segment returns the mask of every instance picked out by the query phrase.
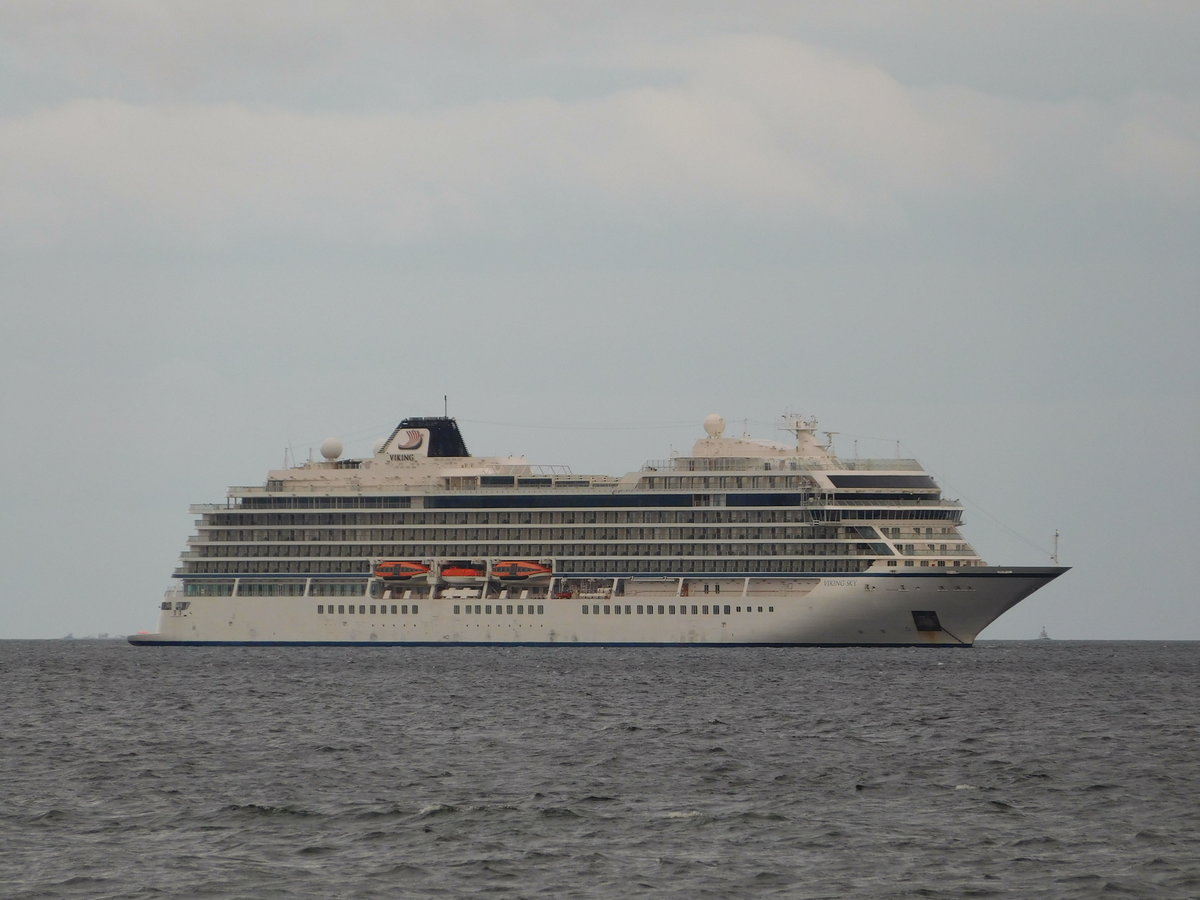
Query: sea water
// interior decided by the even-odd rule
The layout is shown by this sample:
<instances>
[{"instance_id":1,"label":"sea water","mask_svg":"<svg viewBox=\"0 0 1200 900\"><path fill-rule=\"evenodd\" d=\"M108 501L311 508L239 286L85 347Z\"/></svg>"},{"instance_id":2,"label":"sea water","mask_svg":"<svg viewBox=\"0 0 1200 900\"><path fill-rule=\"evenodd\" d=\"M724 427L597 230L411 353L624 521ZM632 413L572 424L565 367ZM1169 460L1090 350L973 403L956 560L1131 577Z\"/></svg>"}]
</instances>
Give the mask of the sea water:
<instances>
[{"instance_id":1,"label":"sea water","mask_svg":"<svg viewBox=\"0 0 1200 900\"><path fill-rule=\"evenodd\" d=\"M4 714L0 769L0 895L18 898L608 896L701 897L1200 897L1200 643L981 642L974 649L460 648L134 648L117 641L0 642Z\"/></svg>"}]
</instances>

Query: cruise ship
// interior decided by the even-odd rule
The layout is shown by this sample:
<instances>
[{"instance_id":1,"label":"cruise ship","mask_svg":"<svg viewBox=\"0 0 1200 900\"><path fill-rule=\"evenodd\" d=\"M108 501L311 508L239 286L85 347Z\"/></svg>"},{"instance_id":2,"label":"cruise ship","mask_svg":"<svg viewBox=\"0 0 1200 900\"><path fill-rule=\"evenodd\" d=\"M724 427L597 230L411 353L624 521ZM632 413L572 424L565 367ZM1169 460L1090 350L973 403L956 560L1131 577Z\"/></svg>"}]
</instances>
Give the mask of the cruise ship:
<instances>
[{"instance_id":1,"label":"cruise ship","mask_svg":"<svg viewBox=\"0 0 1200 900\"><path fill-rule=\"evenodd\" d=\"M625 476L576 475L564 466L535 466L523 457L472 457L454 417L405 418L369 458L343 458L339 440L324 441L320 458L269 472L264 485L230 488L224 503L192 506L197 525L159 611L158 631L128 636L135 645L467 645L971 646L982 631L1007 610L1067 570L1060 566L1000 567L987 565L959 532L964 511L914 459L841 459L811 417L785 416L786 442L727 436L724 418L710 414L690 453L652 461Z\"/></svg>"}]
</instances>

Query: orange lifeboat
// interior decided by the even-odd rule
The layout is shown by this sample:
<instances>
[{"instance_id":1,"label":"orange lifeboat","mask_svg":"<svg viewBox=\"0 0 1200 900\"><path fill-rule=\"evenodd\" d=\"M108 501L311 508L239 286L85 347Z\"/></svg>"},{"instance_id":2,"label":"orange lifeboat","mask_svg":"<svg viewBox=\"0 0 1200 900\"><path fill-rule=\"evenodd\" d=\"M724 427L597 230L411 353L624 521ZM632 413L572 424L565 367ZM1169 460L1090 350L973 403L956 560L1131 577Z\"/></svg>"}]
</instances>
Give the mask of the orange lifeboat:
<instances>
[{"instance_id":1,"label":"orange lifeboat","mask_svg":"<svg viewBox=\"0 0 1200 900\"><path fill-rule=\"evenodd\" d=\"M532 561L522 560L507 560L496 563L492 568L492 576L501 581L541 581L549 579L553 571L548 567Z\"/></svg>"},{"instance_id":2,"label":"orange lifeboat","mask_svg":"<svg viewBox=\"0 0 1200 900\"><path fill-rule=\"evenodd\" d=\"M484 569L472 565L460 564L453 564L442 569L440 573L441 580L450 584L473 584L483 581L485 577Z\"/></svg>"},{"instance_id":3,"label":"orange lifeboat","mask_svg":"<svg viewBox=\"0 0 1200 900\"><path fill-rule=\"evenodd\" d=\"M421 563L412 561L383 561L376 565L373 571L375 577L386 580L407 580L420 578L429 574L430 566Z\"/></svg>"}]
</instances>

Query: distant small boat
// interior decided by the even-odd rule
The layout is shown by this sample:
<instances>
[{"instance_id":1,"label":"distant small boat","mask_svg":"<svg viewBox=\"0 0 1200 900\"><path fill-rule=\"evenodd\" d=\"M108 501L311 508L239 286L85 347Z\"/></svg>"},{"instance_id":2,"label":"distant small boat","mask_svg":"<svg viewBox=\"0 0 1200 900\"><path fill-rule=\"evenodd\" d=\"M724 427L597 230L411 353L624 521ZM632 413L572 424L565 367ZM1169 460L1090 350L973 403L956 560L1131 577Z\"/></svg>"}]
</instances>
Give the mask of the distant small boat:
<instances>
[{"instance_id":1,"label":"distant small boat","mask_svg":"<svg viewBox=\"0 0 1200 900\"><path fill-rule=\"evenodd\" d=\"M383 561L376 565L373 571L375 577L387 580L410 580L423 578L429 574L430 567L422 563L411 561Z\"/></svg>"},{"instance_id":2,"label":"distant small boat","mask_svg":"<svg viewBox=\"0 0 1200 900\"><path fill-rule=\"evenodd\" d=\"M1045 627L1043 626L1038 637L1039 640L1052 640L1048 633Z\"/></svg>"},{"instance_id":3,"label":"distant small boat","mask_svg":"<svg viewBox=\"0 0 1200 900\"><path fill-rule=\"evenodd\" d=\"M493 577L501 581L523 581L527 582L548 580L552 574L551 568L536 562L524 560L506 560L496 563L491 570Z\"/></svg>"}]
</instances>

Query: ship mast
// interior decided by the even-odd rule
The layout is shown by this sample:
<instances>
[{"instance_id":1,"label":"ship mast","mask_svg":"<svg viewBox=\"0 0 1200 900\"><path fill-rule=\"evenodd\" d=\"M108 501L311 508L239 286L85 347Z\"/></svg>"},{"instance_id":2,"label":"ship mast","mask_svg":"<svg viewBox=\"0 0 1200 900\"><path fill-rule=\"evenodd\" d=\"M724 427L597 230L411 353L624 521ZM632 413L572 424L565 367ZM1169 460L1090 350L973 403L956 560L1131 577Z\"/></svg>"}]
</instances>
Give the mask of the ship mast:
<instances>
[{"instance_id":1,"label":"ship mast","mask_svg":"<svg viewBox=\"0 0 1200 900\"><path fill-rule=\"evenodd\" d=\"M792 433L798 447L802 444L804 434L814 434L817 426L817 420L814 416L806 418L798 414L788 414L783 416L784 422L782 429Z\"/></svg>"}]
</instances>

